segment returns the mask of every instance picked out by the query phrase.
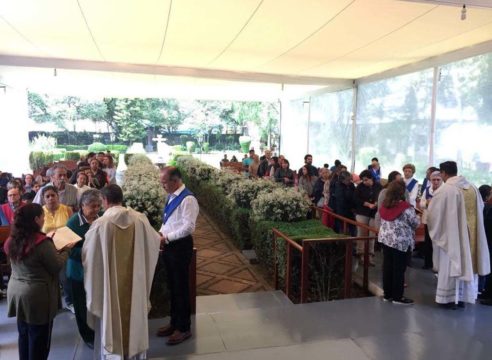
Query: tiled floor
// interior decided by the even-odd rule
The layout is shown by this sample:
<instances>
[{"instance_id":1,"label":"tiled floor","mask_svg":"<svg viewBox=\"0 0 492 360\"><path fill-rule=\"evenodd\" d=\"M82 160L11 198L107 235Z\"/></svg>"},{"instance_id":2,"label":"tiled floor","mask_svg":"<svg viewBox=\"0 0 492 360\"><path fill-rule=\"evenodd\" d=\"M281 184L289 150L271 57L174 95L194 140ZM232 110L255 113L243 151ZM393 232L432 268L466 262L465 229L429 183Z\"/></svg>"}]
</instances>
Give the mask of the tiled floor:
<instances>
[{"instance_id":1,"label":"tiled floor","mask_svg":"<svg viewBox=\"0 0 492 360\"><path fill-rule=\"evenodd\" d=\"M204 212L200 212L197 222L197 226L194 235L194 244L197 249L197 295L210 295L260 291L271 290L270 286L256 270L249 263L239 250L237 250L230 240L214 223Z\"/></svg>"},{"instance_id":2,"label":"tiled floor","mask_svg":"<svg viewBox=\"0 0 492 360\"><path fill-rule=\"evenodd\" d=\"M362 298L310 304L294 305L279 291L203 296L197 298L197 314L192 321L193 336L189 341L174 347L166 347L165 340L154 335L158 327L166 323L167 319L158 319L149 321L150 347L147 354L150 359L226 360L274 359L291 360L305 359L364 360L456 360L490 360L492 356L492 308L480 305L467 305L466 309L448 310L439 308L433 303L436 281L432 272L420 269L419 259L413 259L413 268L408 269L406 295L417 300L415 305L406 307L383 302L379 297ZM82 343L77 332L74 316L68 312L62 312L55 320L50 360L88 360L93 358L92 351ZM17 335L15 319L6 318L6 300L0 300L0 360L17 360ZM381 271L379 266L370 270L370 278L376 288L380 285ZM212 246L205 250L215 251ZM219 281L229 280L226 276Z\"/></svg>"},{"instance_id":3,"label":"tiled floor","mask_svg":"<svg viewBox=\"0 0 492 360\"><path fill-rule=\"evenodd\" d=\"M492 308L476 305L455 311L442 309L430 304L418 304L406 307L382 302L380 298L375 297L296 305L291 304L281 292L259 292L253 293L198 297L198 313L193 320L192 330L194 335L191 340L174 347L166 346L163 339L155 336L154 331L166 321L159 319L150 321L150 348L148 352L149 359L297 359L301 358L310 359L373 360L477 359L490 360L492 352ZM65 312L56 317L50 360L83 359L92 359L92 352L80 342L72 314ZM17 360L15 320L5 318L5 300L0 305L0 359Z\"/></svg>"}]
</instances>

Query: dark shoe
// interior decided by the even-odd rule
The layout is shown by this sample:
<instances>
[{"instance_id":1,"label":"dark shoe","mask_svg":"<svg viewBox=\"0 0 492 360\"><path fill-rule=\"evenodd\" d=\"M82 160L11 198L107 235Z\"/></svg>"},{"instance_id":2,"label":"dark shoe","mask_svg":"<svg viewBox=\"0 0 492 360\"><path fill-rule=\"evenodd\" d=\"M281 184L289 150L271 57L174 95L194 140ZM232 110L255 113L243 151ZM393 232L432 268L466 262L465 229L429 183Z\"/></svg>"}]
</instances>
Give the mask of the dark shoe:
<instances>
[{"instance_id":1,"label":"dark shoe","mask_svg":"<svg viewBox=\"0 0 492 360\"><path fill-rule=\"evenodd\" d=\"M173 334L175 330L173 326L169 324L169 325L164 326L159 328L156 334L159 337L165 337L169 336Z\"/></svg>"},{"instance_id":2,"label":"dark shoe","mask_svg":"<svg viewBox=\"0 0 492 360\"><path fill-rule=\"evenodd\" d=\"M477 300L481 300L486 298L486 296L481 292L480 291L477 295Z\"/></svg>"},{"instance_id":3,"label":"dark shoe","mask_svg":"<svg viewBox=\"0 0 492 360\"><path fill-rule=\"evenodd\" d=\"M94 344L91 342L85 342L86 346L90 348L90 349L94 349Z\"/></svg>"},{"instance_id":4,"label":"dark shoe","mask_svg":"<svg viewBox=\"0 0 492 360\"><path fill-rule=\"evenodd\" d=\"M409 298L402 297L401 299L397 300L393 300L392 303L398 305L413 305L414 303L415 302L411 299L407 299Z\"/></svg>"},{"instance_id":5,"label":"dark shoe","mask_svg":"<svg viewBox=\"0 0 492 360\"><path fill-rule=\"evenodd\" d=\"M490 298L486 299L482 299L480 302L480 304L488 306L492 306L492 299Z\"/></svg>"},{"instance_id":6,"label":"dark shoe","mask_svg":"<svg viewBox=\"0 0 492 360\"><path fill-rule=\"evenodd\" d=\"M393 299L391 297L387 297L383 296L383 301L386 302L391 302Z\"/></svg>"},{"instance_id":7,"label":"dark shoe","mask_svg":"<svg viewBox=\"0 0 492 360\"><path fill-rule=\"evenodd\" d=\"M191 331L182 332L178 330L175 330L172 335L168 338L167 344L170 345L176 345L181 343L187 339L189 339L192 335Z\"/></svg>"},{"instance_id":8,"label":"dark shoe","mask_svg":"<svg viewBox=\"0 0 492 360\"><path fill-rule=\"evenodd\" d=\"M453 302L449 303L443 304L439 304L439 306L445 309L454 310L456 310L458 308L457 304L456 304Z\"/></svg>"}]
</instances>

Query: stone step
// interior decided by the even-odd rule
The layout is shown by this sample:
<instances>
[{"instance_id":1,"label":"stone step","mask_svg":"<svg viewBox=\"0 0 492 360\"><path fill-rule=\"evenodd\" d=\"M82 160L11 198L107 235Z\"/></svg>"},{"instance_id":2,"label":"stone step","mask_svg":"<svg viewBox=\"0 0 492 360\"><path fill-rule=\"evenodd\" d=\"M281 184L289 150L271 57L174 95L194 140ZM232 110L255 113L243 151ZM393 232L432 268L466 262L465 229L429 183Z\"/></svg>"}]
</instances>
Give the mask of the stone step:
<instances>
[{"instance_id":1,"label":"stone step","mask_svg":"<svg viewBox=\"0 0 492 360\"><path fill-rule=\"evenodd\" d=\"M249 293L242 293L218 295L198 296L197 299L197 314L204 313L214 313L234 311L258 308L266 308L292 306L293 304L282 291L279 290L275 291L265 291Z\"/></svg>"}]
</instances>

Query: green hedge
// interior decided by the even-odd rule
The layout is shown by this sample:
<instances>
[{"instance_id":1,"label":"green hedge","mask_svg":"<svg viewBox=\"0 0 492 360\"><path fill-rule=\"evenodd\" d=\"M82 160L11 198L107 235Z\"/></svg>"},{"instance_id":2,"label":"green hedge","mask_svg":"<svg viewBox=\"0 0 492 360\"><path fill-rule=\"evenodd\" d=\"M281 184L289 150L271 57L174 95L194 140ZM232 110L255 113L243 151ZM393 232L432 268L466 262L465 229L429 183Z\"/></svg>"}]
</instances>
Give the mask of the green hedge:
<instances>
[{"instance_id":1,"label":"green hedge","mask_svg":"<svg viewBox=\"0 0 492 360\"><path fill-rule=\"evenodd\" d=\"M87 145L57 145L57 148L62 149L66 149L66 151L72 151L83 150L87 150Z\"/></svg>"},{"instance_id":2,"label":"green hedge","mask_svg":"<svg viewBox=\"0 0 492 360\"><path fill-rule=\"evenodd\" d=\"M343 297L344 279L345 245L341 243L319 244L313 245L310 258L310 287L308 297L309 301L326 301ZM323 225L317 220L307 220L292 223L263 221L250 223L252 242L259 260L272 275L273 273L274 265L272 228L276 228L294 240L300 243L303 239L314 238L337 237L341 236ZM285 240L277 239L277 262L280 288L284 288L286 256ZM301 257L299 251L294 251L292 279L292 286L291 290L295 297L300 297L300 277Z\"/></svg>"},{"instance_id":3,"label":"green hedge","mask_svg":"<svg viewBox=\"0 0 492 360\"><path fill-rule=\"evenodd\" d=\"M53 161L59 161L63 159L64 159L64 153L54 153L53 156Z\"/></svg>"},{"instance_id":4,"label":"green hedge","mask_svg":"<svg viewBox=\"0 0 492 360\"><path fill-rule=\"evenodd\" d=\"M112 153L115 152L122 153L126 153L128 146L123 144L114 144L110 145L106 145L108 151L109 149Z\"/></svg>"},{"instance_id":5,"label":"green hedge","mask_svg":"<svg viewBox=\"0 0 492 360\"><path fill-rule=\"evenodd\" d=\"M31 169L34 171L43 167L51 163L53 163L54 159L54 155L52 152L34 151L29 154L29 161Z\"/></svg>"},{"instance_id":6,"label":"green hedge","mask_svg":"<svg viewBox=\"0 0 492 360\"><path fill-rule=\"evenodd\" d=\"M65 160L71 160L76 161L80 160L81 156L80 152L76 151L67 151L65 154Z\"/></svg>"},{"instance_id":7,"label":"green hedge","mask_svg":"<svg viewBox=\"0 0 492 360\"><path fill-rule=\"evenodd\" d=\"M91 152L105 152L107 149L107 145L104 144L99 142L94 142L88 146L88 151Z\"/></svg>"}]
</instances>

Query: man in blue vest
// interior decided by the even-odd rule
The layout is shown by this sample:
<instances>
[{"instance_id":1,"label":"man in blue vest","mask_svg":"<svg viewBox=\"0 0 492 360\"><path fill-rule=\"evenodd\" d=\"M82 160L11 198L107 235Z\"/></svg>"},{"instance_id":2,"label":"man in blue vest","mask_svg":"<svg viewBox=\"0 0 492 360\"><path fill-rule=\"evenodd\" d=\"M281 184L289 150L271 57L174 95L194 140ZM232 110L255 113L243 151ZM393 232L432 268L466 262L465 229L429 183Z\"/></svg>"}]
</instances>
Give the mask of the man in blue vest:
<instances>
[{"instance_id":1,"label":"man in blue vest","mask_svg":"<svg viewBox=\"0 0 492 360\"><path fill-rule=\"evenodd\" d=\"M416 170L414 165L412 164L407 164L403 166L404 180L409 196L409 203L414 207L416 207L416 202L419 189L418 185L418 181L413 177L414 175Z\"/></svg>"},{"instance_id":2,"label":"man in blue vest","mask_svg":"<svg viewBox=\"0 0 492 360\"><path fill-rule=\"evenodd\" d=\"M160 179L162 185L168 196L163 213L161 232L162 256L166 268L168 284L171 300L171 322L166 326L159 328L157 336L169 336L167 344L176 345L191 337L190 327L191 323L189 286L189 270L193 248L193 240L192 235L194 231L199 209L198 203L191 191L187 189L183 183L180 171L174 167L166 167L161 170Z\"/></svg>"}]
</instances>

